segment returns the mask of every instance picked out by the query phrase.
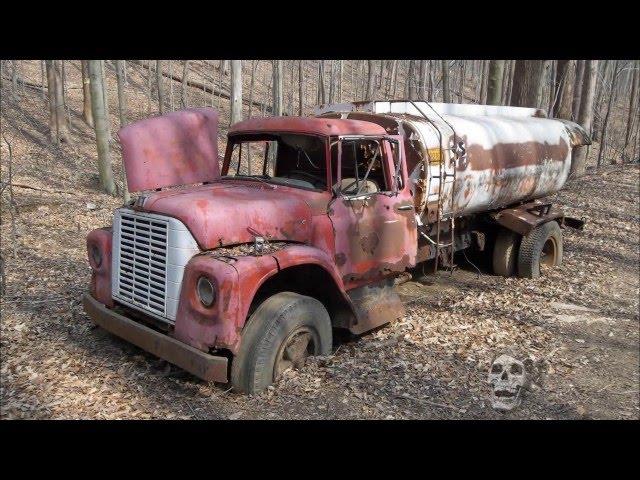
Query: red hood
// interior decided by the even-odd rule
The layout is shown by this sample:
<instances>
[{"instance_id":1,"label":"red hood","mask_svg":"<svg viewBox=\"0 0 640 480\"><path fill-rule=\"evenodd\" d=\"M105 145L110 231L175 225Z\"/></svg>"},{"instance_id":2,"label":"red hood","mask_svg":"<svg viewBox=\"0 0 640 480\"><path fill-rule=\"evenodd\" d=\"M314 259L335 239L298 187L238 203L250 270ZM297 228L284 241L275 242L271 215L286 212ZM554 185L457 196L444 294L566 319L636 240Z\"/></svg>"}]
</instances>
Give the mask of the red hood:
<instances>
[{"instance_id":1,"label":"red hood","mask_svg":"<svg viewBox=\"0 0 640 480\"><path fill-rule=\"evenodd\" d=\"M252 229L271 240L306 242L310 239L311 225L311 210L309 204L305 199L305 195L322 195L279 186L275 188L258 182L238 181L224 181L210 185L150 194L146 199L143 207L145 211L169 215L182 221L190 231L202 249L207 249L255 241L255 235L248 230Z\"/></svg>"}]
</instances>

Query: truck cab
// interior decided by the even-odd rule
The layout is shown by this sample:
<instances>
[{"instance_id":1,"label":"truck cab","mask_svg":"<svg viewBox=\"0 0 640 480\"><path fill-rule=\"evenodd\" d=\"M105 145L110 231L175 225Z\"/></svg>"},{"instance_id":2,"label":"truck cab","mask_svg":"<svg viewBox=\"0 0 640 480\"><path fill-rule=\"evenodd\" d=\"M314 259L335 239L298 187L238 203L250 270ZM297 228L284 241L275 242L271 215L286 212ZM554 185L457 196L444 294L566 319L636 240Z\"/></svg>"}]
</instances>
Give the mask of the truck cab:
<instances>
[{"instance_id":1,"label":"truck cab","mask_svg":"<svg viewBox=\"0 0 640 480\"><path fill-rule=\"evenodd\" d=\"M211 109L191 109L136 122L119 131L129 188L141 194L130 204L115 211L113 226L92 231L86 239L93 283L83 302L88 315L100 326L206 380L231 383L237 391L256 392L271 384L285 369L299 367L309 355L327 355L331 350L333 329L340 328L359 334L400 317L404 310L393 288L393 277L415 264L418 238L413 196L400 137L371 122L346 119L283 117L249 119L231 126L221 168L217 151L217 113Z\"/></svg>"}]
</instances>

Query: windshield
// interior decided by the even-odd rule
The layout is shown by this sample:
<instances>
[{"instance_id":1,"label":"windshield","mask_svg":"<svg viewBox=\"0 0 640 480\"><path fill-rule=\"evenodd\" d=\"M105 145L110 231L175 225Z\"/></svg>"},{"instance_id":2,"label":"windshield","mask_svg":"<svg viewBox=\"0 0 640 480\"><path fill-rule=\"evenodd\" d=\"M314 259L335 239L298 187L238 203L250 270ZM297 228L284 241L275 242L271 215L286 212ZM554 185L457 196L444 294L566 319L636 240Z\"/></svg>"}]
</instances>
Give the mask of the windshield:
<instances>
[{"instance_id":1,"label":"windshield","mask_svg":"<svg viewBox=\"0 0 640 480\"><path fill-rule=\"evenodd\" d=\"M327 190L327 170L325 150L325 143L323 138L310 135L294 134L255 135L235 136L230 138L221 178L232 178L241 179L245 178L256 179L271 183L282 184L294 187L321 190Z\"/></svg>"}]
</instances>

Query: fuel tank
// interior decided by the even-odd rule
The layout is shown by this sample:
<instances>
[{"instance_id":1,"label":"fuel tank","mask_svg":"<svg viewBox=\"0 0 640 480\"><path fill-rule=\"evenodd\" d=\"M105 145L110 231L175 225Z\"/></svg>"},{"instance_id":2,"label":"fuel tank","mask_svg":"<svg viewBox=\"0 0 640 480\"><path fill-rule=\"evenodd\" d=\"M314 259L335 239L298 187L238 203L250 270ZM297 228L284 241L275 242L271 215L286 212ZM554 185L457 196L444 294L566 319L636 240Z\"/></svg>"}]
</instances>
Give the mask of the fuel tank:
<instances>
[{"instance_id":1,"label":"fuel tank","mask_svg":"<svg viewBox=\"0 0 640 480\"><path fill-rule=\"evenodd\" d=\"M383 126L389 134L395 134L404 136L408 170L412 180L416 210L427 224L435 220L439 212L442 217L460 216L492 210L552 194L563 187L569 175L573 148L591 143L588 135L582 127L572 122L547 118L543 110L531 108L460 104L448 104L417 101L377 101L332 105L317 109L317 115L367 120Z\"/></svg>"}]
</instances>

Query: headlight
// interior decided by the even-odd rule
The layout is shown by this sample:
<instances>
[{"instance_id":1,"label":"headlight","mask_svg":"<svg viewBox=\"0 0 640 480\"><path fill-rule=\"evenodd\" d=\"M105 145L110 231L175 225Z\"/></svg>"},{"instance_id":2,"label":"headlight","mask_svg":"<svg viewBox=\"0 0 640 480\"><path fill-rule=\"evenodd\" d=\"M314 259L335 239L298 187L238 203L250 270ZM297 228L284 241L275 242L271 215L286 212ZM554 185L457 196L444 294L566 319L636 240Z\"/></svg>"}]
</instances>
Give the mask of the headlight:
<instances>
[{"instance_id":1,"label":"headlight","mask_svg":"<svg viewBox=\"0 0 640 480\"><path fill-rule=\"evenodd\" d=\"M96 268L100 268L102 261L102 254L100 250L97 245L93 244L90 248L90 252L91 258Z\"/></svg>"},{"instance_id":2,"label":"headlight","mask_svg":"<svg viewBox=\"0 0 640 480\"><path fill-rule=\"evenodd\" d=\"M198 279L197 286L197 291L199 298L200 302L206 307L211 307L214 303L216 298L216 294L213 285L209 279L203 276Z\"/></svg>"}]
</instances>

